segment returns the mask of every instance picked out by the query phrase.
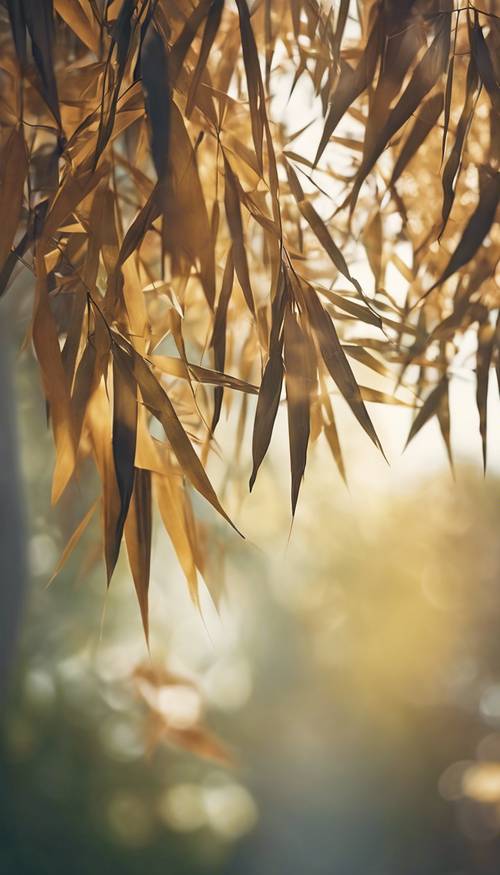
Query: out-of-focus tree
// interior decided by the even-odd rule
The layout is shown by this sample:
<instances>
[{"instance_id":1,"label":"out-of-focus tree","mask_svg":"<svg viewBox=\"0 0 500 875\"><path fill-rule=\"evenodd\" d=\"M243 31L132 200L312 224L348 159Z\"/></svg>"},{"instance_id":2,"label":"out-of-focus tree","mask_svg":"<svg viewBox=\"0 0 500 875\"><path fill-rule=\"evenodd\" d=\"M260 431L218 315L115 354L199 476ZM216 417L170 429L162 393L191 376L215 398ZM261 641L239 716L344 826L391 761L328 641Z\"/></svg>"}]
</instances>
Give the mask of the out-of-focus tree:
<instances>
[{"instance_id":1,"label":"out-of-focus tree","mask_svg":"<svg viewBox=\"0 0 500 875\"><path fill-rule=\"evenodd\" d=\"M65 559L94 515L100 509L108 584L124 538L146 634L153 503L154 499L197 603L199 574L211 581L207 559L210 528L193 510L192 488L229 521L207 474L222 409L236 408L236 455L246 435L250 396L255 394L250 488L267 451L280 401L286 403L289 431L292 513L296 505L309 446L324 432L341 475L345 466L334 416L340 394L370 439L382 450L366 404L400 402L416 408L409 440L435 415L450 454L449 382L458 368L474 368L485 464L489 368L500 370L497 269L500 241L495 219L499 198L499 26L492 0L477 7L448 0L420 0L328 3L315 0L169 2L165 0L3 0L0 10L1 165L0 293L18 270L32 271L34 296L30 338L39 364L56 450L52 495L56 502L74 479L97 469L99 489L68 544ZM359 362L373 371L375 385L360 385L353 370Z\"/></svg>"}]
</instances>

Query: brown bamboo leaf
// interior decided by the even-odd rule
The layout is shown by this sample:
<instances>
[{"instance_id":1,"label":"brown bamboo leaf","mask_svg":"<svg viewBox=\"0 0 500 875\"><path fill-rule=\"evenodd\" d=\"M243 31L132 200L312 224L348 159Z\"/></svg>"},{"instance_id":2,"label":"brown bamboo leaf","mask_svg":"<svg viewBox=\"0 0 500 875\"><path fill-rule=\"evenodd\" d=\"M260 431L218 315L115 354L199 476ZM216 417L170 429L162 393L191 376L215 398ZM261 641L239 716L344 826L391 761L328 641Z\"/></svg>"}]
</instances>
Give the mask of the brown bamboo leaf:
<instances>
[{"instance_id":1,"label":"brown bamboo leaf","mask_svg":"<svg viewBox=\"0 0 500 875\"><path fill-rule=\"evenodd\" d=\"M24 188L28 167L27 155L22 128L14 128L6 141L3 149L0 173L0 212L2 219L0 226L0 271L4 268L12 247L21 216Z\"/></svg>"},{"instance_id":2,"label":"brown bamboo leaf","mask_svg":"<svg viewBox=\"0 0 500 875\"><path fill-rule=\"evenodd\" d=\"M161 371L172 376L186 380L190 380L218 387L226 387L251 394L258 394L258 387L245 381L226 373L203 367L173 356L157 355L153 355L149 357L152 363Z\"/></svg>"},{"instance_id":3,"label":"brown bamboo leaf","mask_svg":"<svg viewBox=\"0 0 500 875\"><path fill-rule=\"evenodd\" d=\"M155 186L145 204L138 212L125 234L120 250L118 258L118 264L122 266L130 256L139 249L147 232L161 213L160 203L160 199L158 195L158 188Z\"/></svg>"},{"instance_id":4,"label":"brown bamboo leaf","mask_svg":"<svg viewBox=\"0 0 500 875\"><path fill-rule=\"evenodd\" d=\"M95 55L99 54L100 35L97 21L91 12L87 16L87 5L85 0L55 0L55 10L78 37Z\"/></svg>"},{"instance_id":5,"label":"brown bamboo leaf","mask_svg":"<svg viewBox=\"0 0 500 875\"><path fill-rule=\"evenodd\" d=\"M354 184L348 199L351 211L354 209L362 184L390 140L412 116L426 95L436 84L446 69L448 61L450 46L450 27L451 13L442 13L433 41L415 68L409 82L398 101L388 116L387 120L373 140L365 155L357 172Z\"/></svg>"},{"instance_id":6,"label":"brown bamboo leaf","mask_svg":"<svg viewBox=\"0 0 500 875\"><path fill-rule=\"evenodd\" d=\"M310 413L311 397L315 380L315 371L309 339L289 306L285 309L284 330L284 357L289 436L291 476L291 493L292 515L294 515L301 483L305 469L310 432Z\"/></svg>"},{"instance_id":7,"label":"brown bamboo leaf","mask_svg":"<svg viewBox=\"0 0 500 875\"><path fill-rule=\"evenodd\" d=\"M360 385L359 387L361 396L365 402L386 404L407 407L413 409L415 404L399 399L396 395L395 396L373 388Z\"/></svg>"},{"instance_id":8,"label":"brown bamboo leaf","mask_svg":"<svg viewBox=\"0 0 500 875\"><path fill-rule=\"evenodd\" d=\"M444 393L443 392L440 398L436 413L440 430L445 446L452 474L454 474L454 466L451 442L451 423L449 399L449 382Z\"/></svg>"},{"instance_id":9,"label":"brown bamboo leaf","mask_svg":"<svg viewBox=\"0 0 500 875\"><path fill-rule=\"evenodd\" d=\"M96 344L88 342L85 348L76 369L71 401L74 419L75 446L78 451L80 442L87 404L93 393L101 376L98 359L96 353Z\"/></svg>"},{"instance_id":10,"label":"brown bamboo leaf","mask_svg":"<svg viewBox=\"0 0 500 875\"><path fill-rule=\"evenodd\" d=\"M185 58L201 24L208 14L211 4L214 0L203 0L194 7L182 30L172 47L169 56L169 76L172 86L175 84L183 65Z\"/></svg>"},{"instance_id":11,"label":"brown bamboo leaf","mask_svg":"<svg viewBox=\"0 0 500 875\"><path fill-rule=\"evenodd\" d=\"M460 11L459 9L456 14L453 43L451 54L448 62L448 66L444 98L444 113L442 141L441 162L443 162L446 150L446 145L448 133L451 110L454 76L455 59L459 29Z\"/></svg>"},{"instance_id":12,"label":"brown bamboo leaf","mask_svg":"<svg viewBox=\"0 0 500 875\"><path fill-rule=\"evenodd\" d=\"M460 171L463 148L472 121L479 84L479 78L474 60L471 58L468 68L465 90L465 101L457 127L454 143L447 160L442 174L443 196L441 236L445 228L454 202L456 185Z\"/></svg>"},{"instance_id":13,"label":"brown bamboo leaf","mask_svg":"<svg viewBox=\"0 0 500 875\"><path fill-rule=\"evenodd\" d=\"M479 23L478 11L474 9L474 21L470 37L471 49L474 60L482 82L486 89L491 101L493 107L496 112L500 114L500 83L496 74L491 55L484 37L483 30Z\"/></svg>"},{"instance_id":14,"label":"brown bamboo leaf","mask_svg":"<svg viewBox=\"0 0 500 875\"><path fill-rule=\"evenodd\" d=\"M196 157L183 116L173 100L171 106L170 155L170 164L168 182L168 196L165 247L171 258L173 272L178 272L181 276L185 274L185 261L194 267L199 274L207 303L213 309L215 298L215 257L209 217L197 165Z\"/></svg>"},{"instance_id":15,"label":"brown bamboo leaf","mask_svg":"<svg viewBox=\"0 0 500 875\"><path fill-rule=\"evenodd\" d=\"M416 118L411 130L400 151L388 186L389 190L393 187L411 160L416 155L429 134L434 128L443 109L443 96L442 92L437 92L423 104Z\"/></svg>"},{"instance_id":16,"label":"brown bamboo leaf","mask_svg":"<svg viewBox=\"0 0 500 875\"><path fill-rule=\"evenodd\" d=\"M136 0L123 0L118 16L113 25L111 32L111 43L106 64L103 91L103 97L101 102L99 124L92 167L95 171L99 159L110 139L114 126L119 96L128 56L132 34L132 18ZM116 49L116 71L112 65L112 59Z\"/></svg>"},{"instance_id":17,"label":"brown bamboo leaf","mask_svg":"<svg viewBox=\"0 0 500 875\"><path fill-rule=\"evenodd\" d=\"M167 394L156 378L146 362L123 338L116 336L116 342L121 345L125 354L124 361L129 371L134 377L140 389L145 404L153 415L157 418L163 427L168 441L185 475L199 492L225 519L240 534L222 507L203 467L183 427Z\"/></svg>"},{"instance_id":18,"label":"brown bamboo leaf","mask_svg":"<svg viewBox=\"0 0 500 875\"><path fill-rule=\"evenodd\" d=\"M98 505L98 501L93 503L69 538L49 580L49 585L56 578L64 566L79 542L82 536L89 524L93 516Z\"/></svg>"},{"instance_id":19,"label":"brown bamboo leaf","mask_svg":"<svg viewBox=\"0 0 500 875\"><path fill-rule=\"evenodd\" d=\"M400 91L418 51L423 43L423 36L419 27L415 26L415 15L414 4L410 1L393 5L385 20L386 33L384 46L381 54L380 73L370 103L369 111L366 121L364 152L365 156L379 131L387 119L392 101Z\"/></svg>"},{"instance_id":20,"label":"brown bamboo leaf","mask_svg":"<svg viewBox=\"0 0 500 875\"><path fill-rule=\"evenodd\" d=\"M382 324L381 318L371 310L364 306L356 302L342 296L330 290L322 287L318 289L321 295L326 298L336 307L351 315L355 319L361 322L372 325L375 327L380 328Z\"/></svg>"},{"instance_id":21,"label":"brown bamboo leaf","mask_svg":"<svg viewBox=\"0 0 500 875\"><path fill-rule=\"evenodd\" d=\"M265 98L260 70L259 57L251 22L249 9L246 0L236 0L239 17L242 50L248 91L252 135L259 169L262 174L263 167L263 146L264 118L266 114L265 103Z\"/></svg>"},{"instance_id":22,"label":"brown bamboo leaf","mask_svg":"<svg viewBox=\"0 0 500 875\"><path fill-rule=\"evenodd\" d=\"M448 391L448 377L445 373L437 385L430 393L425 400L416 417L412 424L405 446L409 444L427 422L435 415L437 415L444 397L447 397Z\"/></svg>"},{"instance_id":23,"label":"brown bamboo leaf","mask_svg":"<svg viewBox=\"0 0 500 875\"><path fill-rule=\"evenodd\" d=\"M218 32L224 6L224 0L212 0L206 20L203 36L195 68L193 72L186 104L185 114L189 118L196 103L199 84L205 69L210 51Z\"/></svg>"},{"instance_id":24,"label":"brown bamboo leaf","mask_svg":"<svg viewBox=\"0 0 500 875\"><path fill-rule=\"evenodd\" d=\"M152 536L152 505L151 472L145 469L135 468L133 491L125 524L125 540L130 565L140 609L143 627L146 639L149 644L148 600Z\"/></svg>"},{"instance_id":25,"label":"brown bamboo leaf","mask_svg":"<svg viewBox=\"0 0 500 875\"><path fill-rule=\"evenodd\" d=\"M332 44L332 60L335 68L339 67L341 45L348 16L350 4L350 0L341 0L337 16L334 36Z\"/></svg>"},{"instance_id":26,"label":"brown bamboo leaf","mask_svg":"<svg viewBox=\"0 0 500 875\"><path fill-rule=\"evenodd\" d=\"M141 67L142 83L145 96L145 104L151 131L151 151L156 172L160 187L164 185L167 177L170 136L170 100L167 56L164 43L152 20L147 30L141 51Z\"/></svg>"},{"instance_id":27,"label":"brown bamboo leaf","mask_svg":"<svg viewBox=\"0 0 500 875\"><path fill-rule=\"evenodd\" d=\"M24 75L27 65L27 54L26 23L23 3L19 0L7 0L7 6L16 53L22 75Z\"/></svg>"},{"instance_id":28,"label":"brown bamboo leaf","mask_svg":"<svg viewBox=\"0 0 500 875\"><path fill-rule=\"evenodd\" d=\"M67 173L54 199L51 204L41 228L38 233L42 235L43 245L47 246L51 238L65 222L79 205L94 189L109 171L109 166L103 161L97 170L92 170L90 162L86 162L73 172Z\"/></svg>"},{"instance_id":29,"label":"brown bamboo leaf","mask_svg":"<svg viewBox=\"0 0 500 875\"><path fill-rule=\"evenodd\" d=\"M125 355L119 346L113 346L113 410L112 443L115 472L120 498L120 509L116 522L114 536L107 546L106 560L108 580L109 584L119 553L124 527L128 512L134 486L134 465L137 435L137 389L135 381L127 366Z\"/></svg>"},{"instance_id":30,"label":"brown bamboo leaf","mask_svg":"<svg viewBox=\"0 0 500 875\"><path fill-rule=\"evenodd\" d=\"M360 390L340 342L334 325L313 290L309 288L309 293L305 297L306 304L309 312L311 326L317 338L323 360L332 378L360 424L373 442L383 453L381 445L363 401Z\"/></svg>"},{"instance_id":31,"label":"brown bamboo leaf","mask_svg":"<svg viewBox=\"0 0 500 875\"><path fill-rule=\"evenodd\" d=\"M483 467L486 472L487 456L487 405L489 378L489 373L492 361L496 332L496 328L489 322L487 321L479 325L478 332L476 360L476 400L479 416L479 426L482 443Z\"/></svg>"},{"instance_id":32,"label":"brown bamboo leaf","mask_svg":"<svg viewBox=\"0 0 500 875\"><path fill-rule=\"evenodd\" d=\"M349 344L343 344L343 348L345 352L349 357L353 358L369 368L383 376L390 376L390 370L384 363L378 359L361 346Z\"/></svg>"},{"instance_id":33,"label":"brown bamboo leaf","mask_svg":"<svg viewBox=\"0 0 500 875\"><path fill-rule=\"evenodd\" d=\"M184 508L185 493L178 478L161 475L155 475L155 489L160 513L164 527L170 539L187 582L190 595L195 605L199 605L197 568L188 530Z\"/></svg>"},{"instance_id":34,"label":"brown bamboo leaf","mask_svg":"<svg viewBox=\"0 0 500 875\"><path fill-rule=\"evenodd\" d=\"M350 273L346 260L334 241L328 229L310 201L306 199L298 178L291 165L287 162L286 167L290 188L301 213L337 269L356 289L366 304L366 299L359 283ZM379 316L371 311L378 327L382 327L382 322Z\"/></svg>"},{"instance_id":35,"label":"brown bamboo leaf","mask_svg":"<svg viewBox=\"0 0 500 875\"><path fill-rule=\"evenodd\" d=\"M374 276L375 290L381 286L382 272L383 238L382 218L380 210L377 207L371 219L368 220L364 228L362 238L372 272Z\"/></svg>"},{"instance_id":36,"label":"brown bamboo leaf","mask_svg":"<svg viewBox=\"0 0 500 875\"><path fill-rule=\"evenodd\" d=\"M57 328L49 301L47 278L43 256L40 252L36 260L36 284L32 333L35 350L41 370L45 396L48 402L56 450L56 461L54 471L52 489L52 502L56 502L64 490L74 470L76 458L73 421L68 383L62 362Z\"/></svg>"},{"instance_id":37,"label":"brown bamboo leaf","mask_svg":"<svg viewBox=\"0 0 500 875\"><path fill-rule=\"evenodd\" d=\"M55 119L60 130L62 128L56 77L54 70L53 52L54 38L54 13L52 0L22 0L23 8L27 27L31 38L32 54L39 74L43 98Z\"/></svg>"},{"instance_id":38,"label":"brown bamboo leaf","mask_svg":"<svg viewBox=\"0 0 500 875\"><path fill-rule=\"evenodd\" d=\"M250 312L255 316L255 307L248 266L247 254L244 237L238 188L236 179L228 161L224 156L225 191L224 196L225 211L233 245L233 258L235 270Z\"/></svg>"},{"instance_id":39,"label":"brown bamboo leaf","mask_svg":"<svg viewBox=\"0 0 500 875\"><path fill-rule=\"evenodd\" d=\"M249 483L249 489L252 490L260 466L268 449L280 400L284 373L282 353L283 340L281 336L270 348L270 355L264 371L256 408L252 441L252 447L253 467Z\"/></svg>"},{"instance_id":40,"label":"brown bamboo leaf","mask_svg":"<svg viewBox=\"0 0 500 875\"><path fill-rule=\"evenodd\" d=\"M314 163L317 164L337 125L347 110L367 87L373 79L377 63L382 47L384 35L383 15L377 15L369 35L368 42L354 71L346 62L341 62L339 81L332 96L330 108L326 118L324 128L317 151Z\"/></svg>"},{"instance_id":41,"label":"brown bamboo leaf","mask_svg":"<svg viewBox=\"0 0 500 875\"><path fill-rule=\"evenodd\" d=\"M471 260L478 250L491 228L494 220L497 207L500 200L500 173L484 168L480 176L480 195L478 204L468 221L457 246L450 258L446 267L439 278L431 287L420 300L421 301L435 289Z\"/></svg>"},{"instance_id":42,"label":"brown bamboo leaf","mask_svg":"<svg viewBox=\"0 0 500 875\"><path fill-rule=\"evenodd\" d=\"M225 365L227 326L227 313L234 280L234 272L233 251L231 247L226 259L221 290L215 316L211 343L214 353L214 365L217 370L224 371ZM212 434L219 420L222 407L223 395L223 386L217 386L214 391L214 409L211 427Z\"/></svg>"}]
</instances>

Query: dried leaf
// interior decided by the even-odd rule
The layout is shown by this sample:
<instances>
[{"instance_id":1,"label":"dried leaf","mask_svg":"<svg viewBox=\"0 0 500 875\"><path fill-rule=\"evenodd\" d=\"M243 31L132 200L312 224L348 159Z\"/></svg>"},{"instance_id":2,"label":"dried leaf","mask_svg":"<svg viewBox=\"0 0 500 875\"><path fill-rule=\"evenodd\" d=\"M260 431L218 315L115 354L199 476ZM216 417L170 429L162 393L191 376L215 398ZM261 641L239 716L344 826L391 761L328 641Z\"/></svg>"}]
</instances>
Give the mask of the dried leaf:
<instances>
[{"instance_id":1,"label":"dried leaf","mask_svg":"<svg viewBox=\"0 0 500 875\"><path fill-rule=\"evenodd\" d=\"M314 387L315 367L313 363L309 340L291 308L287 307L285 311L284 328L284 354L285 378L288 418L291 473L291 496L292 514L294 516L301 482L304 475L310 431L310 414L311 394Z\"/></svg>"},{"instance_id":2,"label":"dried leaf","mask_svg":"<svg viewBox=\"0 0 500 875\"><path fill-rule=\"evenodd\" d=\"M13 244L20 219L23 201L24 186L28 168L26 148L22 128L14 128L5 143L2 154L2 160L0 172L0 210L2 217L0 228L0 271L4 268Z\"/></svg>"},{"instance_id":3,"label":"dried leaf","mask_svg":"<svg viewBox=\"0 0 500 875\"><path fill-rule=\"evenodd\" d=\"M125 525L125 538L128 556L140 609L146 641L149 641L148 599L152 537L152 505L151 472L140 468L135 468L133 492Z\"/></svg>"}]
</instances>

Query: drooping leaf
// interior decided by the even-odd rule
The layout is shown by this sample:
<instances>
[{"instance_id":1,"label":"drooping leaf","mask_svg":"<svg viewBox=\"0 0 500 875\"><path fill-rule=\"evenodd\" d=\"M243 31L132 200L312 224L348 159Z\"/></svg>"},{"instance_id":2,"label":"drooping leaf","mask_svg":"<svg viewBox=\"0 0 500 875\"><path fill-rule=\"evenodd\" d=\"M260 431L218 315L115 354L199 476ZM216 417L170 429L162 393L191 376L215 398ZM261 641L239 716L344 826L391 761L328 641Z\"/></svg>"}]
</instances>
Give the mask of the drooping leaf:
<instances>
[{"instance_id":1,"label":"drooping leaf","mask_svg":"<svg viewBox=\"0 0 500 875\"><path fill-rule=\"evenodd\" d=\"M495 338L495 327L487 321L479 325L478 334L476 360L476 400L479 416L479 426L482 443L483 467L486 472L487 454L487 402L488 396L489 374L492 360Z\"/></svg>"},{"instance_id":2,"label":"drooping leaf","mask_svg":"<svg viewBox=\"0 0 500 875\"><path fill-rule=\"evenodd\" d=\"M60 129L62 128L57 85L54 69L53 49L54 45L54 13L52 0L17 0L22 3L26 24L30 35L33 56L40 79L43 97Z\"/></svg>"},{"instance_id":3,"label":"drooping leaf","mask_svg":"<svg viewBox=\"0 0 500 875\"><path fill-rule=\"evenodd\" d=\"M317 151L314 164L317 164L327 145L337 125L347 110L360 94L366 89L373 78L383 41L383 21L382 16L378 15L373 24L366 47L363 51L357 67L354 71L346 62L341 63L341 67L339 80L331 99L331 105L325 121L325 125Z\"/></svg>"},{"instance_id":4,"label":"drooping leaf","mask_svg":"<svg viewBox=\"0 0 500 875\"><path fill-rule=\"evenodd\" d=\"M284 370L282 352L283 340L282 335L271 348L269 357L263 375L256 408L252 441L252 450L253 466L249 484L250 492L252 489L259 469L269 446L280 401Z\"/></svg>"},{"instance_id":5,"label":"drooping leaf","mask_svg":"<svg viewBox=\"0 0 500 875\"><path fill-rule=\"evenodd\" d=\"M442 13L434 38L426 52L417 65L408 84L381 129L374 137L364 156L356 175L355 181L348 198L351 211L354 209L362 184L378 159L389 141L411 117L429 91L434 87L445 70L448 60L450 44L450 13Z\"/></svg>"},{"instance_id":6,"label":"drooping leaf","mask_svg":"<svg viewBox=\"0 0 500 875\"><path fill-rule=\"evenodd\" d=\"M234 270L232 247L227 256L220 295L216 311L211 341L211 345L214 351L214 364L216 369L222 372L225 368L227 312L233 286ZM223 386L217 386L214 392L214 408L211 426L211 431L214 431L219 420L223 401Z\"/></svg>"},{"instance_id":7,"label":"drooping leaf","mask_svg":"<svg viewBox=\"0 0 500 875\"><path fill-rule=\"evenodd\" d=\"M494 220L497 207L500 200L500 172L492 172L485 167L482 177L479 202L467 223L460 240L445 269L437 280L426 293L425 297L471 260L477 251L490 230Z\"/></svg>"},{"instance_id":8,"label":"drooping leaf","mask_svg":"<svg viewBox=\"0 0 500 875\"><path fill-rule=\"evenodd\" d=\"M125 356L123 360L128 370L134 377L140 389L144 403L163 426L167 438L172 448L186 477L191 481L193 485L222 516L237 530L222 507L203 467L184 429L166 392L157 380L145 361L136 351L121 338L118 342L124 349Z\"/></svg>"},{"instance_id":9,"label":"drooping leaf","mask_svg":"<svg viewBox=\"0 0 500 875\"><path fill-rule=\"evenodd\" d=\"M406 447L422 428L432 417L438 413L443 398L447 397L448 391L448 378L446 374L439 382L435 388L428 395L413 422L406 442Z\"/></svg>"},{"instance_id":10,"label":"drooping leaf","mask_svg":"<svg viewBox=\"0 0 500 875\"><path fill-rule=\"evenodd\" d=\"M479 23L478 11L474 9L474 21L471 31L470 43L473 58L478 72L482 82L490 98L493 107L497 113L500 113L500 84L486 40L485 41L483 30Z\"/></svg>"},{"instance_id":11,"label":"drooping leaf","mask_svg":"<svg viewBox=\"0 0 500 875\"><path fill-rule=\"evenodd\" d=\"M120 498L120 509L116 524L115 534L107 554L107 563L108 583L111 578L119 553L122 537L134 486L135 469L134 465L137 435L137 391L134 379L126 365L125 355L117 345L113 350L113 411L112 442L115 471Z\"/></svg>"},{"instance_id":12,"label":"drooping leaf","mask_svg":"<svg viewBox=\"0 0 500 875\"><path fill-rule=\"evenodd\" d=\"M145 103L151 130L151 148L153 160L160 187L165 185L168 169L170 134L170 101L167 56L164 43L152 20L147 30L141 50L141 70L142 82L145 95Z\"/></svg>"},{"instance_id":13,"label":"drooping leaf","mask_svg":"<svg viewBox=\"0 0 500 875\"><path fill-rule=\"evenodd\" d=\"M206 21L201 45L195 69L194 69L186 104L186 116L189 117L196 102L198 87L202 76L205 69L209 54L217 34L219 28L224 6L224 0L212 0Z\"/></svg>"},{"instance_id":14,"label":"drooping leaf","mask_svg":"<svg viewBox=\"0 0 500 875\"><path fill-rule=\"evenodd\" d=\"M392 188L403 172L413 157L415 156L423 143L436 124L439 117L443 109L443 96L442 92L437 92L424 103L417 116L410 132L401 149L392 173L388 188Z\"/></svg>"},{"instance_id":15,"label":"drooping leaf","mask_svg":"<svg viewBox=\"0 0 500 875\"><path fill-rule=\"evenodd\" d=\"M149 641L148 594L149 590L150 567L152 540L152 504L151 471L135 468L133 491L125 525L125 541L136 592L139 604L146 641Z\"/></svg>"},{"instance_id":16,"label":"drooping leaf","mask_svg":"<svg viewBox=\"0 0 500 875\"><path fill-rule=\"evenodd\" d=\"M442 224L441 235L446 225L455 197L456 182L460 171L461 158L465 141L473 116L479 80L475 63L472 58L468 67L465 91L465 101L457 127L454 143L444 168L442 177L443 191Z\"/></svg>"},{"instance_id":17,"label":"drooping leaf","mask_svg":"<svg viewBox=\"0 0 500 875\"><path fill-rule=\"evenodd\" d=\"M233 258L235 270L239 281L248 307L251 313L255 315L255 308L249 273L246 248L244 238L240 203L236 179L228 161L224 158L225 185L224 204L233 245Z\"/></svg>"},{"instance_id":18,"label":"drooping leaf","mask_svg":"<svg viewBox=\"0 0 500 875\"><path fill-rule=\"evenodd\" d=\"M0 210L2 217L0 228L0 271L4 268L14 240L20 219L23 202L24 187L28 168L26 148L22 128L14 128L7 139L4 145L0 170Z\"/></svg>"},{"instance_id":19,"label":"drooping leaf","mask_svg":"<svg viewBox=\"0 0 500 875\"><path fill-rule=\"evenodd\" d=\"M292 514L294 516L301 482L305 470L310 431L310 412L311 396L314 385L315 370L309 340L292 309L288 306L285 310L284 329L284 352L285 380L288 417L291 476L291 496Z\"/></svg>"},{"instance_id":20,"label":"drooping leaf","mask_svg":"<svg viewBox=\"0 0 500 875\"><path fill-rule=\"evenodd\" d=\"M381 445L363 401L360 390L339 339L334 325L315 294L311 289L305 298L310 318L311 326L314 330L317 338L323 360L332 378L360 424L376 446L381 449Z\"/></svg>"}]
</instances>

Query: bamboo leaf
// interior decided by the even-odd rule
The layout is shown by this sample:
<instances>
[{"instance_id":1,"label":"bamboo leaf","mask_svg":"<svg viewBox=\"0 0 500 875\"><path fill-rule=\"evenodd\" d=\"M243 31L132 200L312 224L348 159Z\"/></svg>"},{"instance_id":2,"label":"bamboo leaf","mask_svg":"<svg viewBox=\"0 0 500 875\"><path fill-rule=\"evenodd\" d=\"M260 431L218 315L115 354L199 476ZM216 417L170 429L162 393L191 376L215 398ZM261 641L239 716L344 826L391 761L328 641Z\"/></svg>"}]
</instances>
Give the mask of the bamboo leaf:
<instances>
[{"instance_id":1,"label":"bamboo leaf","mask_svg":"<svg viewBox=\"0 0 500 875\"><path fill-rule=\"evenodd\" d=\"M151 130L151 151L158 180L161 186L165 184L168 170L170 135L170 100L167 55L163 41L152 20L147 30L141 52L141 69L142 81L145 97L145 103Z\"/></svg>"},{"instance_id":2,"label":"bamboo leaf","mask_svg":"<svg viewBox=\"0 0 500 875\"><path fill-rule=\"evenodd\" d=\"M216 311L211 343L214 353L214 363L217 370L221 371L225 369L227 313L234 280L234 269L232 246L227 256L219 299ZM223 386L217 386L214 392L214 409L211 427L213 433L220 417L223 398Z\"/></svg>"},{"instance_id":3,"label":"bamboo leaf","mask_svg":"<svg viewBox=\"0 0 500 875\"><path fill-rule=\"evenodd\" d=\"M363 401L360 390L339 340L334 324L324 309L314 292L311 289L309 294L305 298L310 318L311 326L314 330L317 338L323 360L332 378L360 424L375 445L383 452L381 445Z\"/></svg>"},{"instance_id":4,"label":"bamboo leaf","mask_svg":"<svg viewBox=\"0 0 500 875\"><path fill-rule=\"evenodd\" d=\"M308 338L289 306L285 309L284 330L284 354L285 378L288 418L291 476L291 495L292 515L294 515L301 483L305 469L310 432L310 414L311 394L314 386L315 368L313 364Z\"/></svg>"},{"instance_id":5,"label":"bamboo leaf","mask_svg":"<svg viewBox=\"0 0 500 875\"><path fill-rule=\"evenodd\" d=\"M28 165L26 149L22 128L14 128L5 143L2 154L2 161L0 171L0 210L2 217L0 228L0 271L5 266L13 244L20 219L23 202L24 187L27 175Z\"/></svg>"},{"instance_id":6,"label":"bamboo leaf","mask_svg":"<svg viewBox=\"0 0 500 875\"><path fill-rule=\"evenodd\" d=\"M135 468L133 491L125 525L125 539L128 556L140 609L143 627L146 639L149 644L149 631L148 600L152 536L152 505L151 472L140 468Z\"/></svg>"},{"instance_id":7,"label":"bamboo leaf","mask_svg":"<svg viewBox=\"0 0 500 875\"><path fill-rule=\"evenodd\" d=\"M120 500L120 508L116 523L114 536L108 545L106 558L108 579L109 583L118 557L125 523L128 513L134 485L135 470L134 465L137 435L137 390L135 382L127 367L125 355L119 347L113 347L113 409L112 442L114 465Z\"/></svg>"},{"instance_id":8,"label":"bamboo leaf","mask_svg":"<svg viewBox=\"0 0 500 875\"><path fill-rule=\"evenodd\" d=\"M448 390L448 377L445 375L439 382L435 388L430 392L419 411L412 425L406 443L406 447L422 428L433 416L437 414L443 399L447 396Z\"/></svg>"},{"instance_id":9,"label":"bamboo leaf","mask_svg":"<svg viewBox=\"0 0 500 875\"><path fill-rule=\"evenodd\" d=\"M201 45L193 74L187 99L185 113L188 118L191 116L192 110L196 103L199 84L205 69L209 54L218 32L224 6L224 0L212 0L206 21Z\"/></svg>"},{"instance_id":10,"label":"bamboo leaf","mask_svg":"<svg viewBox=\"0 0 500 875\"><path fill-rule=\"evenodd\" d=\"M143 358L129 345L121 338L117 338L117 342L122 345L126 354L124 360L129 371L134 377L140 389L144 402L152 414L157 418L164 428L166 436L172 448L185 475L205 499L238 531L222 507L203 467L183 427L167 394L159 383Z\"/></svg>"},{"instance_id":11,"label":"bamboo leaf","mask_svg":"<svg viewBox=\"0 0 500 875\"><path fill-rule=\"evenodd\" d=\"M483 467L486 472L487 456L487 402L488 396L489 374L492 361L496 331L494 326L487 321L479 325L476 359L476 400L479 416L479 426L482 443Z\"/></svg>"},{"instance_id":12,"label":"bamboo leaf","mask_svg":"<svg viewBox=\"0 0 500 875\"><path fill-rule=\"evenodd\" d=\"M485 167L482 180L478 205L468 221L457 246L450 258L446 267L437 281L433 284L424 297L429 294L473 258L490 230L494 220L497 207L500 200L500 172L492 172Z\"/></svg>"},{"instance_id":13,"label":"bamboo leaf","mask_svg":"<svg viewBox=\"0 0 500 875\"><path fill-rule=\"evenodd\" d=\"M253 466L249 484L250 492L252 489L259 469L269 446L281 396L284 371L282 353L283 341L281 337L272 347L263 375L256 408L252 441L252 450Z\"/></svg>"},{"instance_id":14,"label":"bamboo leaf","mask_svg":"<svg viewBox=\"0 0 500 875\"><path fill-rule=\"evenodd\" d=\"M234 266L248 307L251 313L255 316L255 307L249 273L246 249L244 239L240 203L236 179L227 159L224 157L225 188L224 201L227 220L233 245L233 254Z\"/></svg>"}]
</instances>

